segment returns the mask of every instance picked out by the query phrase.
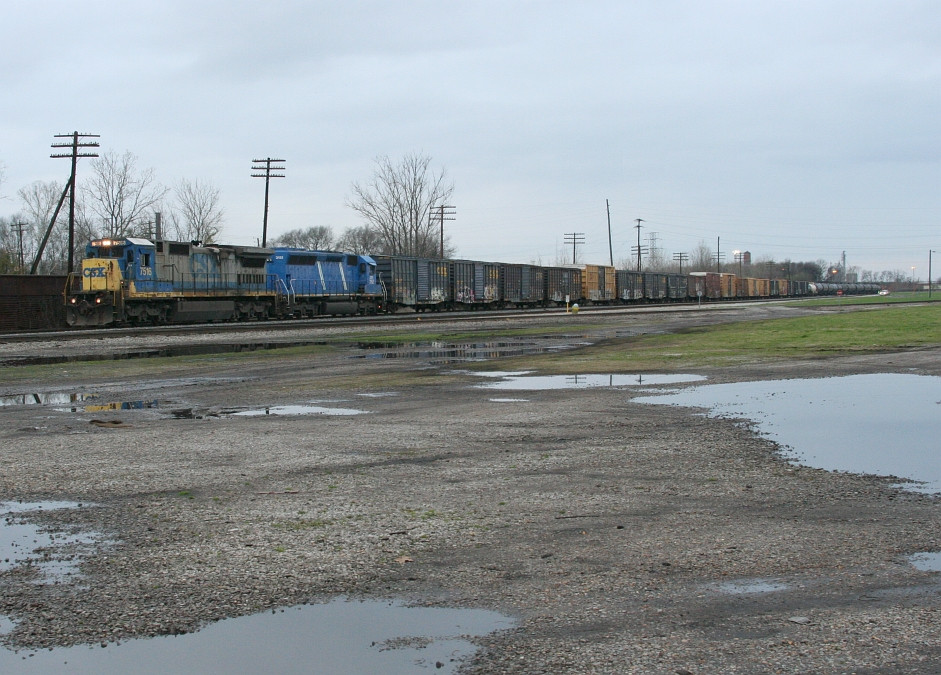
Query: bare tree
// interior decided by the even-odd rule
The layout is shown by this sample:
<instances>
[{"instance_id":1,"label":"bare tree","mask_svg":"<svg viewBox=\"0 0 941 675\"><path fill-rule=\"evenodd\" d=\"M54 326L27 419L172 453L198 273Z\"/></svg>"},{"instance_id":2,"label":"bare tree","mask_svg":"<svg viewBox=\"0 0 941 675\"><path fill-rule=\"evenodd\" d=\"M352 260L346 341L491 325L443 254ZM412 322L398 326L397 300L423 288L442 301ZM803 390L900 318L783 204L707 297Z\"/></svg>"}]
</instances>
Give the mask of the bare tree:
<instances>
[{"instance_id":1,"label":"bare tree","mask_svg":"<svg viewBox=\"0 0 941 675\"><path fill-rule=\"evenodd\" d=\"M205 243L213 243L222 230L224 214L220 204L220 191L212 185L195 180L182 179L174 189L176 204L170 216L172 233L179 241L196 240Z\"/></svg>"},{"instance_id":2,"label":"bare tree","mask_svg":"<svg viewBox=\"0 0 941 675\"><path fill-rule=\"evenodd\" d=\"M137 156L127 150L123 155L119 156L110 151L91 161L92 176L82 188L89 207L102 221L104 235L111 237L121 237L147 233L146 217L167 193L167 189L156 182L153 169L137 169Z\"/></svg>"},{"instance_id":3,"label":"bare tree","mask_svg":"<svg viewBox=\"0 0 941 675\"><path fill-rule=\"evenodd\" d=\"M41 241L50 226L50 222L61 197L64 186L55 181L35 181L17 191L22 207L27 215L24 221L26 226L23 232L23 253L25 260L32 262ZM68 234L67 227L53 226L43 252L43 258L39 267L45 272L61 272L67 267L68 255ZM76 241L76 249L85 243ZM61 212L56 222L62 222Z\"/></svg>"},{"instance_id":4,"label":"bare tree","mask_svg":"<svg viewBox=\"0 0 941 675\"><path fill-rule=\"evenodd\" d=\"M18 224L25 221L25 216L21 214L15 214L9 217L0 217L0 274L20 274L24 273L25 264L21 264L20 255L20 239ZM24 233L24 247L26 245Z\"/></svg>"},{"instance_id":5,"label":"bare tree","mask_svg":"<svg viewBox=\"0 0 941 675\"><path fill-rule=\"evenodd\" d=\"M311 250L330 250L333 245L334 239L332 228L328 226L313 226L308 228L300 228L288 231L284 233L272 241L268 242L269 246L282 246L300 248Z\"/></svg>"},{"instance_id":6,"label":"bare tree","mask_svg":"<svg viewBox=\"0 0 941 675\"><path fill-rule=\"evenodd\" d=\"M704 241L700 241L690 255L690 265L689 269L693 271L711 271L714 267L714 262L713 251Z\"/></svg>"},{"instance_id":7,"label":"bare tree","mask_svg":"<svg viewBox=\"0 0 941 675\"><path fill-rule=\"evenodd\" d=\"M381 238L375 230L366 225L346 229L336 243L337 249L345 252L354 253L360 255L374 255L386 253Z\"/></svg>"},{"instance_id":8,"label":"bare tree","mask_svg":"<svg viewBox=\"0 0 941 675\"><path fill-rule=\"evenodd\" d=\"M371 180L365 185L354 182L351 187L353 197L347 201L347 206L358 212L379 236L386 252L394 254L429 256L438 256L440 244L438 224L430 216L434 207L448 204L455 186L448 180L444 168L437 175L429 169L431 158L424 155L409 154L398 165L394 165L386 155L376 158L376 170Z\"/></svg>"}]
</instances>

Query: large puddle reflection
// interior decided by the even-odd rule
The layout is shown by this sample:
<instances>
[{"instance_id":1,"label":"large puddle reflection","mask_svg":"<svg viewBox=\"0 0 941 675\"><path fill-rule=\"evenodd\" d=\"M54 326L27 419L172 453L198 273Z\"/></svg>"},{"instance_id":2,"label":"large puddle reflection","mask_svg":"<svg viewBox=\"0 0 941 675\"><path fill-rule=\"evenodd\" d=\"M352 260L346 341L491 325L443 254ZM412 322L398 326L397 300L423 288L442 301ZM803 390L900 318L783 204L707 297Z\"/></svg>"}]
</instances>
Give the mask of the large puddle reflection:
<instances>
[{"instance_id":1,"label":"large puddle reflection","mask_svg":"<svg viewBox=\"0 0 941 675\"><path fill-rule=\"evenodd\" d=\"M794 460L806 465L826 469L905 478L922 483L911 488L926 492L941 492L941 454L937 451L941 430L941 378L903 374L873 374L831 378L750 382L701 386L668 395L633 398L634 402L710 408L709 416L743 418L753 421L761 434L783 446Z\"/></svg>"},{"instance_id":2,"label":"large puddle reflection","mask_svg":"<svg viewBox=\"0 0 941 675\"><path fill-rule=\"evenodd\" d=\"M514 622L501 614L484 610L408 607L392 602L360 602L337 600L326 604L304 605L214 623L197 632L183 635L134 640L105 647L84 645L32 652L0 649L0 672L93 674L110 673L199 673L203 674L258 673L319 673L335 675L370 673L405 674L420 672L452 673L477 649L470 639L514 626Z\"/></svg>"},{"instance_id":3,"label":"large puddle reflection","mask_svg":"<svg viewBox=\"0 0 941 675\"><path fill-rule=\"evenodd\" d=\"M526 372L477 372L476 375L497 379L477 387L487 389L526 391L591 388L600 387L635 387L695 382L705 380L705 376L688 374L599 374L553 375L542 376L530 375Z\"/></svg>"}]
</instances>

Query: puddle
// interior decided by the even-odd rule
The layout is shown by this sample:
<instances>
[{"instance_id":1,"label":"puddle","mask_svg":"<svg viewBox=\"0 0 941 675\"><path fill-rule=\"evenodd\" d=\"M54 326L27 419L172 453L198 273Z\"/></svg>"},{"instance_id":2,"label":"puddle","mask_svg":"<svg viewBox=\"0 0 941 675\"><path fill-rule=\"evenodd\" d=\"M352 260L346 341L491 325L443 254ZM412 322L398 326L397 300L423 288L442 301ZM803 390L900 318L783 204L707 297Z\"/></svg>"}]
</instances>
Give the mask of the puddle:
<instances>
[{"instance_id":1,"label":"puddle","mask_svg":"<svg viewBox=\"0 0 941 675\"><path fill-rule=\"evenodd\" d=\"M469 639L513 627L514 621L500 614L484 610L408 607L395 602L359 602L340 599L326 604L299 606L216 622L195 633L113 643L106 647L85 645L31 652L0 649L0 672L69 674L194 672L204 674L248 672L357 674L361 673L408 674L422 671L452 673L477 650Z\"/></svg>"},{"instance_id":2,"label":"puddle","mask_svg":"<svg viewBox=\"0 0 941 675\"><path fill-rule=\"evenodd\" d=\"M720 583L716 587L720 592L731 595L762 594L783 591L789 588L788 584L775 579L765 578L755 578L753 579L743 579L724 582Z\"/></svg>"},{"instance_id":3,"label":"puddle","mask_svg":"<svg viewBox=\"0 0 941 675\"><path fill-rule=\"evenodd\" d=\"M941 572L941 552L923 552L909 556L908 560L915 568L922 571L937 572Z\"/></svg>"},{"instance_id":4,"label":"puddle","mask_svg":"<svg viewBox=\"0 0 941 675\"><path fill-rule=\"evenodd\" d=\"M511 372L488 372L475 374L486 377L501 378L497 381L478 385L477 388L507 390L551 390L608 387L633 387L647 385L660 385L704 381L706 376L686 374L599 374L537 376Z\"/></svg>"},{"instance_id":5,"label":"puddle","mask_svg":"<svg viewBox=\"0 0 941 675\"><path fill-rule=\"evenodd\" d=\"M0 397L0 407L36 405L52 405L57 412L92 412L147 409L160 407L161 403L157 400L107 401L101 399L100 395L96 394L70 393L34 393Z\"/></svg>"},{"instance_id":6,"label":"puddle","mask_svg":"<svg viewBox=\"0 0 941 675\"><path fill-rule=\"evenodd\" d=\"M503 403L526 402L528 402L528 399L518 398L490 398L489 400L490 402Z\"/></svg>"},{"instance_id":7,"label":"puddle","mask_svg":"<svg viewBox=\"0 0 941 675\"><path fill-rule=\"evenodd\" d=\"M504 357L533 355L571 348L576 345L546 345L533 342L492 342L457 344L441 342L415 343L399 343L367 342L358 344L359 348L370 353L355 356L352 358L373 359L422 359L431 360L438 365L466 361L480 361Z\"/></svg>"},{"instance_id":8,"label":"puddle","mask_svg":"<svg viewBox=\"0 0 941 675\"><path fill-rule=\"evenodd\" d=\"M41 526L28 521L27 514L43 511L77 508L83 504L71 502L36 502L32 503L10 502L0 502L0 572L26 566L33 568L38 574L37 583L52 584L64 582L78 575L81 558L92 554L104 541L97 533L53 533L44 531Z\"/></svg>"},{"instance_id":9,"label":"puddle","mask_svg":"<svg viewBox=\"0 0 941 675\"><path fill-rule=\"evenodd\" d=\"M709 408L711 417L745 418L755 423L760 434L784 447L787 458L805 465L830 470L898 477L918 482L904 487L925 492L941 492L941 453L937 453L937 440L941 435L941 378L906 374L875 374L830 378L750 382L701 386L663 396L633 398L633 402Z\"/></svg>"},{"instance_id":10,"label":"puddle","mask_svg":"<svg viewBox=\"0 0 941 675\"><path fill-rule=\"evenodd\" d=\"M74 354L63 354L19 357L0 361L0 365L18 366L58 364L85 361L104 361L183 356L222 354L271 350L295 347L320 346L329 344L323 341L296 340L287 342L263 342L192 344L154 348L132 349L128 351L113 351L104 353Z\"/></svg>"},{"instance_id":11,"label":"puddle","mask_svg":"<svg viewBox=\"0 0 941 675\"><path fill-rule=\"evenodd\" d=\"M75 405L68 407L58 407L54 409L59 412L92 412L153 409L161 407L160 402L156 400L147 401L141 400L136 401L106 402L88 404L81 406Z\"/></svg>"},{"instance_id":12,"label":"puddle","mask_svg":"<svg viewBox=\"0 0 941 675\"><path fill-rule=\"evenodd\" d=\"M369 398L375 398L394 397L400 394L397 392L375 392L373 393L361 393L357 394L357 396Z\"/></svg>"},{"instance_id":13,"label":"puddle","mask_svg":"<svg viewBox=\"0 0 941 675\"><path fill-rule=\"evenodd\" d=\"M233 416L262 416L267 415L290 416L317 415L344 416L366 414L366 411L356 409L340 408L330 408L321 406L307 405L287 405L283 406L271 406L261 409L249 410L232 413Z\"/></svg>"},{"instance_id":14,"label":"puddle","mask_svg":"<svg viewBox=\"0 0 941 675\"><path fill-rule=\"evenodd\" d=\"M6 635L10 633L16 626L16 622L13 621L8 617L0 615L0 635Z\"/></svg>"},{"instance_id":15,"label":"puddle","mask_svg":"<svg viewBox=\"0 0 941 675\"><path fill-rule=\"evenodd\" d=\"M82 401L95 395L55 393L33 393L0 397L0 407L32 405L58 405L71 403L77 401Z\"/></svg>"}]
</instances>

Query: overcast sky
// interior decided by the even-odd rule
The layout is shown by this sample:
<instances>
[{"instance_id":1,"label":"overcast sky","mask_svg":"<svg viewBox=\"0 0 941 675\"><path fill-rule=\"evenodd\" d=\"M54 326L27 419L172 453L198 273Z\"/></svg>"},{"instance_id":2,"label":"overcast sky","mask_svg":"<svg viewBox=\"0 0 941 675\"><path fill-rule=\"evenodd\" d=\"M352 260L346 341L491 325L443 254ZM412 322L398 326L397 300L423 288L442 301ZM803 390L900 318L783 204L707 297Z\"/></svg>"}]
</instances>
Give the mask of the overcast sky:
<instances>
[{"instance_id":1,"label":"overcast sky","mask_svg":"<svg viewBox=\"0 0 941 675\"><path fill-rule=\"evenodd\" d=\"M368 182L379 155L426 154L453 179L456 220L446 227L460 258L549 263L571 252L562 245L566 233L585 233L580 259L606 264L609 256L605 199L610 201L615 262L628 258L636 241L635 219L643 218L642 239L655 232L666 257L718 242L729 263L734 250L749 250L755 258L836 261L845 250L848 264L874 270L899 269L926 278L929 249L941 250L941 0L676 1L670 0L438 0L248 1L7 0L0 12L0 161L5 167L0 216L18 211L16 190L34 181L67 180L68 161L49 158L55 133L100 133L101 151L131 152L167 186L184 178L209 182L220 190L226 218L221 242L248 244L260 239L265 181L251 177L251 159L266 156L286 159L286 178L272 181L268 237L295 228L329 224L337 234L362 222L346 203L352 181Z\"/></svg>"}]
</instances>

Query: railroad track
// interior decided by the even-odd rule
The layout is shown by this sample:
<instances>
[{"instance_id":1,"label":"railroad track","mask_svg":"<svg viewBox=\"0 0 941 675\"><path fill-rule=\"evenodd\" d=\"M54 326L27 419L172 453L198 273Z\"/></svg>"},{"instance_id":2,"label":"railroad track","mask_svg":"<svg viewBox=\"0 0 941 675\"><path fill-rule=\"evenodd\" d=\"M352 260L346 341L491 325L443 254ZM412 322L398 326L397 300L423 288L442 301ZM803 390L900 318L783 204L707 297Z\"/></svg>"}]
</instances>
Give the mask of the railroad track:
<instances>
[{"instance_id":1,"label":"railroad track","mask_svg":"<svg viewBox=\"0 0 941 675\"><path fill-rule=\"evenodd\" d=\"M153 337L162 335L175 336L239 333L291 331L307 328L328 328L369 325L385 326L406 325L420 321L425 324L490 321L511 318L516 320L554 318L567 315L565 308L483 311L407 313L367 316L322 317L318 318L220 323L182 324L156 326L130 326L4 334L0 335L0 342L63 341L144 336ZM682 303L618 306L593 306L580 309L579 316L622 313L629 314L722 310L754 304L739 302L711 302L701 305ZM779 299L759 302L781 302Z\"/></svg>"}]
</instances>

